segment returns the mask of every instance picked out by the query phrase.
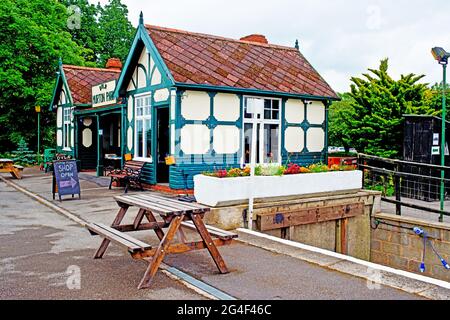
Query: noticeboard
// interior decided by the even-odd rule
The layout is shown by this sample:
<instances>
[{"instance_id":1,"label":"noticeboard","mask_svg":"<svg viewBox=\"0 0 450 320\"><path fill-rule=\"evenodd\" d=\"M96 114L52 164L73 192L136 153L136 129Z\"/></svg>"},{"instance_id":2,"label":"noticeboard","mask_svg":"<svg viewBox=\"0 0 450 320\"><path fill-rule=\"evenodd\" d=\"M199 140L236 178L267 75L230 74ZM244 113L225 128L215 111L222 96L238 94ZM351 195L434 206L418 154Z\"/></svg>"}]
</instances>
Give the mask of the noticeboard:
<instances>
[{"instance_id":1,"label":"noticeboard","mask_svg":"<svg viewBox=\"0 0 450 320\"><path fill-rule=\"evenodd\" d=\"M81 193L76 160L60 160L53 162L53 200L55 197L55 193L58 193L60 202L63 195L72 195L72 199L76 193L81 199Z\"/></svg>"}]
</instances>

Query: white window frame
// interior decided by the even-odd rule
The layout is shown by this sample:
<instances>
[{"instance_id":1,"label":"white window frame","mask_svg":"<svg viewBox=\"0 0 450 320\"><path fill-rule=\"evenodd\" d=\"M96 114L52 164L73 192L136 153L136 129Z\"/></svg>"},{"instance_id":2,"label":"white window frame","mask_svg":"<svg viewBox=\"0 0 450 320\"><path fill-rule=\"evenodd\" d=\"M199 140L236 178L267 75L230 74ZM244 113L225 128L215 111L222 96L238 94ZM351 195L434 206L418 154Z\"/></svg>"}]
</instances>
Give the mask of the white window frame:
<instances>
[{"instance_id":1,"label":"white window frame","mask_svg":"<svg viewBox=\"0 0 450 320\"><path fill-rule=\"evenodd\" d=\"M71 142L70 132L71 132L73 113L73 108L71 107L64 107L63 105L62 109L62 113L63 121L62 126L63 124L63 137L62 146L64 151L70 151L72 150L70 146Z\"/></svg>"},{"instance_id":2,"label":"white window frame","mask_svg":"<svg viewBox=\"0 0 450 320\"><path fill-rule=\"evenodd\" d=\"M145 120L150 120L150 129L153 130L152 125L152 111L153 107L151 103L151 93L142 93L144 94L134 95L134 124L135 122L134 129L134 159L145 162L153 163L153 156L150 149L151 157L138 157L138 145L137 122L138 120L142 120L143 124L142 129L143 127L143 133L146 133ZM144 111L142 115L137 114L138 105L137 101L141 99L144 103L148 97L149 105L143 105L143 108L149 107L149 114L144 114ZM145 155L147 150L146 151L147 145L147 138L145 134L143 134L143 139L142 144L143 142L142 150L143 150L142 154ZM153 137L153 131L152 134Z\"/></svg>"},{"instance_id":3,"label":"white window frame","mask_svg":"<svg viewBox=\"0 0 450 320\"><path fill-rule=\"evenodd\" d=\"M281 140L282 133L281 129L282 107L282 99L277 98L254 96L245 95L243 98L242 119L242 138L241 142L242 148L241 160L240 161L241 165L248 165L250 164L245 162L245 124L250 124L255 125L260 124L257 134L260 141L259 149L258 151L259 155L259 159L264 159L264 124L271 124L278 125L278 133L279 131L278 140L278 161L270 163L264 163L260 161L260 162L256 164L264 165L275 164L281 165L282 161L281 156L281 152L282 148L281 144ZM264 109L260 119L249 118L245 118L246 98L254 98L266 100L275 100L279 101L279 119L274 120L268 119L264 119Z\"/></svg>"}]
</instances>

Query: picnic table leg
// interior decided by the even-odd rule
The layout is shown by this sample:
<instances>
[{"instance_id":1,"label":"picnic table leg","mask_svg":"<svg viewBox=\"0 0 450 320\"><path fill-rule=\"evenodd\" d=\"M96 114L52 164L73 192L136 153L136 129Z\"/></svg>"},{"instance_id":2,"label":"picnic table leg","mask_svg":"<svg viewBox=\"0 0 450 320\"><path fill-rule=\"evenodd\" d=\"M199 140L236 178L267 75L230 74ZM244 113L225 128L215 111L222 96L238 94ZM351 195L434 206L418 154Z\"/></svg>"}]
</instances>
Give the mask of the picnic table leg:
<instances>
[{"instance_id":1,"label":"picnic table leg","mask_svg":"<svg viewBox=\"0 0 450 320\"><path fill-rule=\"evenodd\" d=\"M94 259L101 259L106 251L110 243L110 240L104 238L100 246L96 252L94 256ZM121 207L116 217L111 226L113 227L119 225L123 219L129 207L130 206L124 206L122 207Z\"/></svg>"},{"instance_id":2,"label":"picnic table leg","mask_svg":"<svg viewBox=\"0 0 450 320\"><path fill-rule=\"evenodd\" d=\"M145 209L140 208L138 213L135 219L133 225L135 230L136 229L137 229L141 223L143 218L145 214Z\"/></svg>"},{"instance_id":3,"label":"picnic table leg","mask_svg":"<svg viewBox=\"0 0 450 320\"><path fill-rule=\"evenodd\" d=\"M146 271L138 287L140 289L149 288L154 277L160 265L163 260L170 243L175 235L181 224L183 220L183 216L178 216L173 218L170 224L167 232L161 241L153 257L151 262Z\"/></svg>"},{"instance_id":4,"label":"picnic table leg","mask_svg":"<svg viewBox=\"0 0 450 320\"><path fill-rule=\"evenodd\" d=\"M152 223L154 222L156 223L157 221L152 212L148 210L144 212L145 213L147 220ZM158 227L157 226L154 230L154 231L161 242L165 235L162 229Z\"/></svg>"},{"instance_id":5,"label":"picnic table leg","mask_svg":"<svg viewBox=\"0 0 450 320\"><path fill-rule=\"evenodd\" d=\"M202 220L201 216L197 214L191 214L190 216L194 224L204 243L215 263L221 274L225 274L229 272L223 259L213 241Z\"/></svg>"}]
</instances>

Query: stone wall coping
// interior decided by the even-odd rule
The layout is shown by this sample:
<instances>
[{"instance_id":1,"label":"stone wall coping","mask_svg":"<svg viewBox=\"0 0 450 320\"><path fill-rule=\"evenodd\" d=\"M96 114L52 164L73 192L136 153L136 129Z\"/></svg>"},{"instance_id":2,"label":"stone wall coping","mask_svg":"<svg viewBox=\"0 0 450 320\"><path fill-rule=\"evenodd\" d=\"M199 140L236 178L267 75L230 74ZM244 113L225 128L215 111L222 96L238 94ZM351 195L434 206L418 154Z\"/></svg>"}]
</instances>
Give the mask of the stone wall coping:
<instances>
[{"instance_id":1,"label":"stone wall coping","mask_svg":"<svg viewBox=\"0 0 450 320\"><path fill-rule=\"evenodd\" d=\"M418 225L428 227L446 230L450 230L450 223L446 223L434 222L427 220L417 218L402 216L398 216L393 214L381 213L377 213L373 216L376 218L387 220L414 225Z\"/></svg>"}]
</instances>

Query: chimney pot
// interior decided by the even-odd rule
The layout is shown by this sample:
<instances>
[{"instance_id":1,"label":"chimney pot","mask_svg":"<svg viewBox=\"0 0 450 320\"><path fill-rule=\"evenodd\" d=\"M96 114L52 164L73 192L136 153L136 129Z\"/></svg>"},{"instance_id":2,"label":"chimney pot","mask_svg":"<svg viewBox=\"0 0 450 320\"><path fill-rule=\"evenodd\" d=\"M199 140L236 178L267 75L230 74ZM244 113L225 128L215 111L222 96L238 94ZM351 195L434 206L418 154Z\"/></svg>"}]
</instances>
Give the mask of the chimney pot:
<instances>
[{"instance_id":1,"label":"chimney pot","mask_svg":"<svg viewBox=\"0 0 450 320\"><path fill-rule=\"evenodd\" d=\"M121 70L122 68L122 64L120 60L121 59L115 58L111 58L107 60L106 67L107 69L116 70Z\"/></svg>"},{"instance_id":2,"label":"chimney pot","mask_svg":"<svg viewBox=\"0 0 450 320\"><path fill-rule=\"evenodd\" d=\"M252 42L259 43L268 44L268 41L264 35L257 34L254 34L250 35L240 38L240 40Z\"/></svg>"}]
</instances>

